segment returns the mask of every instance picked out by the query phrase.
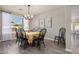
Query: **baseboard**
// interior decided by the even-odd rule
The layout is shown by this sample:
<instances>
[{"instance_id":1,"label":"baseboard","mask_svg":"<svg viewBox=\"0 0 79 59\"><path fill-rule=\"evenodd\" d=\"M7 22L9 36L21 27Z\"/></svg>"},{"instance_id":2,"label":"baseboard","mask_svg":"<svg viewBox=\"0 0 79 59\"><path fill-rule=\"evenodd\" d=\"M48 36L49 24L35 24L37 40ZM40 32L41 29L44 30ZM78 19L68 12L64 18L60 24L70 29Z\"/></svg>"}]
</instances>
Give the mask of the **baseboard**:
<instances>
[{"instance_id":1,"label":"baseboard","mask_svg":"<svg viewBox=\"0 0 79 59\"><path fill-rule=\"evenodd\" d=\"M65 51L72 52L72 50L70 49L65 49Z\"/></svg>"},{"instance_id":2,"label":"baseboard","mask_svg":"<svg viewBox=\"0 0 79 59\"><path fill-rule=\"evenodd\" d=\"M7 41L14 40L12 39L8 40L0 40L0 42Z\"/></svg>"},{"instance_id":3,"label":"baseboard","mask_svg":"<svg viewBox=\"0 0 79 59\"><path fill-rule=\"evenodd\" d=\"M45 38L46 40L50 40L54 41L54 39L50 38Z\"/></svg>"}]
</instances>

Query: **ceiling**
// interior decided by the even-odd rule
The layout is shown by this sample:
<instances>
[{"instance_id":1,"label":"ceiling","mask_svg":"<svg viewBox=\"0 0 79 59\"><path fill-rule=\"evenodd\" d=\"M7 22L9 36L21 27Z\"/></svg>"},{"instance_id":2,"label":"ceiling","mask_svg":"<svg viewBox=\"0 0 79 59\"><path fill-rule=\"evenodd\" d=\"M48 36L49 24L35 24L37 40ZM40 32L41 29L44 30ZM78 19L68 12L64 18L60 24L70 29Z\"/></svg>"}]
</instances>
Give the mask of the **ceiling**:
<instances>
[{"instance_id":1,"label":"ceiling","mask_svg":"<svg viewBox=\"0 0 79 59\"><path fill-rule=\"evenodd\" d=\"M79 5L73 5L71 9L72 9L72 22L74 22L79 23Z\"/></svg>"},{"instance_id":2,"label":"ceiling","mask_svg":"<svg viewBox=\"0 0 79 59\"><path fill-rule=\"evenodd\" d=\"M77 5L73 5L72 8L72 19L79 19L79 6Z\"/></svg>"},{"instance_id":3,"label":"ceiling","mask_svg":"<svg viewBox=\"0 0 79 59\"><path fill-rule=\"evenodd\" d=\"M33 16L46 12L53 10L52 11L57 9L63 7L62 5L31 5L30 11L31 15L35 15ZM12 12L17 14L26 15L27 15L28 8L26 4L26 6L24 5L0 5L0 9L7 12Z\"/></svg>"}]
</instances>

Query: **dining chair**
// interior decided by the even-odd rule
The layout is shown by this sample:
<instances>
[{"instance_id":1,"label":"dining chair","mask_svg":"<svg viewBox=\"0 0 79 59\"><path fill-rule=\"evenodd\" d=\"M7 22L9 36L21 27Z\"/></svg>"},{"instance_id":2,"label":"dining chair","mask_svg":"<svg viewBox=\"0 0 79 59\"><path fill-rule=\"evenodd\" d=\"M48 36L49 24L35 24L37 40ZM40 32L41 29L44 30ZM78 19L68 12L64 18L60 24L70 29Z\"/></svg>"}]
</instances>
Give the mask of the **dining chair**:
<instances>
[{"instance_id":1,"label":"dining chair","mask_svg":"<svg viewBox=\"0 0 79 59\"><path fill-rule=\"evenodd\" d=\"M20 30L18 29L16 29L16 43L18 43L19 45L20 39Z\"/></svg>"},{"instance_id":2,"label":"dining chair","mask_svg":"<svg viewBox=\"0 0 79 59\"><path fill-rule=\"evenodd\" d=\"M45 48L44 38L47 31L47 30L48 29L44 28L42 29L41 30L39 35L40 37L40 39L44 46ZM42 33L42 34L41 35L41 33Z\"/></svg>"},{"instance_id":3,"label":"dining chair","mask_svg":"<svg viewBox=\"0 0 79 59\"><path fill-rule=\"evenodd\" d=\"M33 43L36 45L38 45L36 46L40 49L41 48L41 44L43 44L45 48L44 38L47 31L44 27L43 29L41 29L40 33L38 38L34 37L34 39ZM36 41L36 44L35 43Z\"/></svg>"},{"instance_id":4,"label":"dining chair","mask_svg":"<svg viewBox=\"0 0 79 59\"><path fill-rule=\"evenodd\" d=\"M24 48L28 47L28 40L26 36L26 32L24 30L21 32L21 36L20 43L21 41L20 47Z\"/></svg>"},{"instance_id":5,"label":"dining chair","mask_svg":"<svg viewBox=\"0 0 79 59\"><path fill-rule=\"evenodd\" d=\"M62 27L61 29L60 27L59 34L60 35L56 36L55 37L54 44L57 40L58 44L59 44L63 43L65 46L65 37L66 29Z\"/></svg>"}]
</instances>

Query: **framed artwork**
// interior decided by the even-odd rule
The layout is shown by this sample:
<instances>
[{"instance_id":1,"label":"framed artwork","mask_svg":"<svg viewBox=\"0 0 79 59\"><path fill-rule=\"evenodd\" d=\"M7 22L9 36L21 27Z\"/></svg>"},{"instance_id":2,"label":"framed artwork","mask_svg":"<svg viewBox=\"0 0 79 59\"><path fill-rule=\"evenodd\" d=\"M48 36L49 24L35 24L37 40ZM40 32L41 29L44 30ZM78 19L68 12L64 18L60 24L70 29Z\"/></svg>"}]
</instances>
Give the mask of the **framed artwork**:
<instances>
[{"instance_id":1,"label":"framed artwork","mask_svg":"<svg viewBox=\"0 0 79 59\"><path fill-rule=\"evenodd\" d=\"M40 28L44 28L45 27L45 23L44 19L42 19L39 21L40 27Z\"/></svg>"},{"instance_id":2,"label":"framed artwork","mask_svg":"<svg viewBox=\"0 0 79 59\"><path fill-rule=\"evenodd\" d=\"M45 27L48 28L52 28L52 17L49 17L45 19Z\"/></svg>"}]
</instances>

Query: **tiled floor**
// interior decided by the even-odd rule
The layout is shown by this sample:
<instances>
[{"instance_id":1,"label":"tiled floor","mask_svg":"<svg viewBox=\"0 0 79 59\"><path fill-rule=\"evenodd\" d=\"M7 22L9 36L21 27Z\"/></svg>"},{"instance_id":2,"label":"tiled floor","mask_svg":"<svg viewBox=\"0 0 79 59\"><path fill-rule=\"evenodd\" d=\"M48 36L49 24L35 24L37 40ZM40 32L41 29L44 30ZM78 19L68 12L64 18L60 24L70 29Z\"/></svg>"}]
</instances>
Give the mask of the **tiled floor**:
<instances>
[{"instance_id":1,"label":"tiled floor","mask_svg":"<svg viewBox=\"0 0 79 59\"><path fill-rule=\"evenodd\" d=\"M58 45L55 43L54 45L54 42L50 40L45 40L46 48L45 48L42 46L41 50L37 50L39 49L35 47L29 47L25 49L20 48L15 42L14 40L12 41L10 41L0 42L0 54L68 54L70 52L64 51L66 50L62 47L64 46Z\"/></svg>"}]
</instances>

